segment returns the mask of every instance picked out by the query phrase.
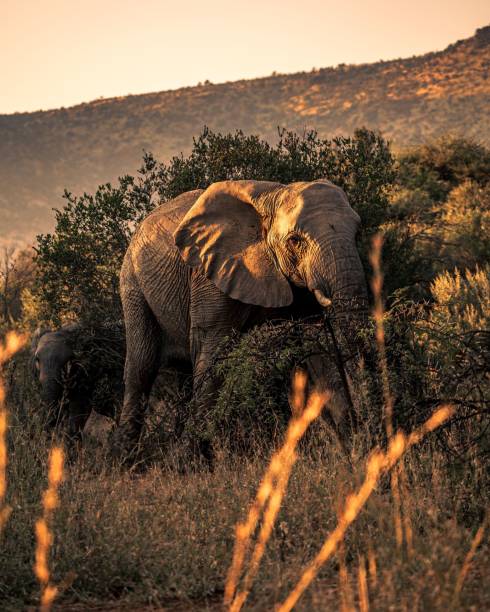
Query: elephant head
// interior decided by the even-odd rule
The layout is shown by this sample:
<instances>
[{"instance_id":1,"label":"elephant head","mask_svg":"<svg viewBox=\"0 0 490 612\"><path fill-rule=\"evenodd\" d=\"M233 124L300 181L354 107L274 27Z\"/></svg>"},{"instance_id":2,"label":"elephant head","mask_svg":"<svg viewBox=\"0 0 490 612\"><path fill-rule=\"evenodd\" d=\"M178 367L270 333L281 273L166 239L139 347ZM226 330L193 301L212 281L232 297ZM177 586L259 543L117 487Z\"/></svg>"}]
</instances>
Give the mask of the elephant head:
<instances>
[{"instance_id":1,"label":"elephant head","mask_svg":"<svg viewBox=\"0 0 490 612\"><path fill-rule=\"evenodd\" d=\"M241 302L271 308L288 306L293 300L292 285L308 289L322 307L334 306L339 310L364 310L367 306L367 294L365 276L356 246L356 234L360 224L360 217L350 206L345 193L327 180L286 184L261 181L228 181L216 183L204 191L183 219L174 234L175 242L184 260L189 266L201 268L209 279L224 293Z\"/></svg>"},{"instance_id":2,"label":"elephant head","mask_svg":"<svg viewBox=\"0 0 490 612\"><path fill-rule=\"evenodd\" d=\"M48 410L47 426L52 427L58 424L66 416L60 408L60 403L63 397L64 391L63 378L68 372L75 357L72 337L77 328L76 324L54 331L47 329L39 329L34 332L31 342L32 363L34 374L40 384L41 392L41 397ZM67 425L71 429L71 422Z\"/></svg>"}]
</instances>

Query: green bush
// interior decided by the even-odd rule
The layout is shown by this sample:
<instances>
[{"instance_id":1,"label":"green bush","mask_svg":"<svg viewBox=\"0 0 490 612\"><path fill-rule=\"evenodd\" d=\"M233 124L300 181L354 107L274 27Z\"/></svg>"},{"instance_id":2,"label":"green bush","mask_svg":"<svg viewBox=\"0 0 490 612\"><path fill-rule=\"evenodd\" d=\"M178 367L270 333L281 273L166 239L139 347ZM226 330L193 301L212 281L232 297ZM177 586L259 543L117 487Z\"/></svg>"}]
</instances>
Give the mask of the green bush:
<instances>
[{"instance_id":1,"label":"green bush","mask_svg":"<svg viewBox=\"0 0 490 612\"><path fill-rule=\"evenodd\" d=\"M447 200L441 208L441 227L440 231L442 244L441 255L447 267L469 268L473 269L478 265L484 265L488 262L490 251L490 183L483 187L472 181L466 181L451 191Z\"/></svg>"},{"instance_id":2,"label":"green bush","mask_svg":"<svg viewBox=\"0 0 490 612\"><path fill-rule=\"evenodd\" d=\"M455 267L475 269L477 265L483 265L487 262L490 245L488 237L490 233L490 152L482 146L464 139L444 138L434 143L417 147L398 157L396 184L390 195L390 202L385 221L381 228L385 236L384 257L387 295L395 294L416 299L431 299L430 284L439 273Z\"/></svg>"},{"instance_id":3,"label":"green bush","mask_svg":"<svg viewBox=\"0 0 490 612\"><path fill-rule=\"evenodd\" d=\"M488 365L490 361L490 270L488 265L485 269L461 273L457 270L453 273L446 272L436 277L431 286L431 301L419 302L399 299L386 314L386 335L392 390L395 401L394 411L397 423L403 427L412 426L426 418L436 405L450 403L457 405L460 419L473 419L464 430L470 436L464 443L470 446L478 443L480 450L490 451L490 440L486 432L489 426L488 399L490 392Z\"/></svg>"},{"instance_id":4,"label":"green bush","mask_svg":"<svg viewBox=\"0 0 490 612\"><path fill-rule=\"evenodd\" d=\"M438 202L444 201L452 189L467 180L472 180L483 186L490 181L490 152L482 145L462 138L444 137L432 143L416 147L400 155L398 165L397 182L410 190L418 189L425 191L433 201Z\"/></svg>"},{"instance_id":5,"label":"green bush","mask_svg":"<svg viewBox=\"0 0 490 612\"><path fill-rule=\"evenodd\" d=\"M190 436L198 435L218 446L226 442L234 449L248 450L255 448L267 448L282 437L291 416L291 410L288 399L292 372L297 368L307 369L307 359L315 355L325 355L329 349L329 340L321 323L284 321L275 323L267 323L255 328L245 335L236 335L226 340L220 349L212 374L221 382L216 402L204 413L200 411L192 413L188 427Z\"/></svg>"}]
</instances>

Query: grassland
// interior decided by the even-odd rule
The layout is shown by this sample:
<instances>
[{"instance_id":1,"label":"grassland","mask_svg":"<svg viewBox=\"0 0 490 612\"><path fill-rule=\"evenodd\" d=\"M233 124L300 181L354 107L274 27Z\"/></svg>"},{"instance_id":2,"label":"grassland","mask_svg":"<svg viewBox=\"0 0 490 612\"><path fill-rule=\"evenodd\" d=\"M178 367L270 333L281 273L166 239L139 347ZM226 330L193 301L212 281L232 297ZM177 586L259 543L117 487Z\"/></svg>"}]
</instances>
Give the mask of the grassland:
<instances>
[{"instance_id":1,"label":"grassland","mask_svg":"<svg viewBox=\"0 0 490 612\"><path fill-rule=\"evenodd\" d=\"M157 462L131 471L109 464L104 447L89 439L76 463L65 465L65 476L50 524L54 537L49 558L52 585L65 584L56 605L66 610L153 609L221 610L226 577L232 558L236 523L243 522L269 460L269 454L259 447L247 459L220 448L213 468L195 463L182 469L181 448L170 443ZM389 610L481 610L489 608L490 548L486 529L489 483L485 462L475 451L462 462L450 457L440 439L433 434L407 453L399 473L399 500L387 475L381 479L332 559L326 563L295 609L302 610L358 609ZM357 490L364 480L367 456L376 444L366 422L353 440L350 456L342 452L321 421L316 424L307 444L302 445L290 482L255 582L245 609L266 610L283 601L338 521L348 495ZM3 610L23 610L39 601L40 589L33 569L36 544L33 527L42 514L42 495L47 486L47 459L52 442L42 430L39 419L25 420L21 414L11 414L8 436L8 483L6 503L13 509L2 533L0 564L0 596ZM449 428L441 437L458 435ZM402 521L397 536L397 515Z\"/></svg>"}]
</instances>

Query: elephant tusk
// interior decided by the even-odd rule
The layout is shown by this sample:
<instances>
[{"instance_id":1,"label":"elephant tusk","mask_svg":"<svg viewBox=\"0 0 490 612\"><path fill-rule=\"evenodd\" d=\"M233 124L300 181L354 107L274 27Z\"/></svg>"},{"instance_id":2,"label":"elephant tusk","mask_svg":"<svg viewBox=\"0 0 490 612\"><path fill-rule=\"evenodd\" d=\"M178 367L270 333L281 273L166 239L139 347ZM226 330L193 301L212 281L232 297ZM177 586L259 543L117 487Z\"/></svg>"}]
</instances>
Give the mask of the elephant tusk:
<instances>
[{"instance_id":1,"label":"elephant tusk","mask_svg":"<svg viewBox=\"0 0 490 612\"><path fill-rule=\"evenodd\" d=\"M321 306L326 308L331 306L332 304L332 300L326 297L319 289L315 289L314 291L314 295L317 300Z\"/></svg>"}]
</instances>

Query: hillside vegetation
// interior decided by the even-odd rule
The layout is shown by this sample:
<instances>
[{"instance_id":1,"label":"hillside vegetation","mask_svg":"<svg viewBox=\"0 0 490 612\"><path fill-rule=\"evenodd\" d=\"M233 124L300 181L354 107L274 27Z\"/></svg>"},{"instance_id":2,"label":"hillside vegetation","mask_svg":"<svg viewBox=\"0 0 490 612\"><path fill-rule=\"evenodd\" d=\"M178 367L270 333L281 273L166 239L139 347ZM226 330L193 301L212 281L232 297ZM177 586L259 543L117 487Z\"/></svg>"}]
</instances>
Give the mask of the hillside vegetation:
<instances>
[{"instance_id":1,"label":"hillside vegetation","mask_svg":"<svg viewBox=\"0 0 490 612\"><path fill-rule=\"evenodd\" d=\"M15 243L32 240L37 233L49 231L53 228L52 206L60 206L60 198L65 188L76 194L94 191L98 185L126 173L135 174L143 149L151 151L163 159L191 151L193 135L199 133L204 125L223 133L237 129L256 134L272 142L278 139L277 126L302 132L305 128L317 130L321 137L352 134L355 128L361 126L380 130L398 148L420 143L449 132L490 144L490 119L489 106L490 26L477 31L474 37L452 44L445 50L411 58L360 65L342 65L299 73L219 84L206 83L198 86L142 95L98 100L70 108L0 116L0 241Z\"/></svg>"}]
</instances>

